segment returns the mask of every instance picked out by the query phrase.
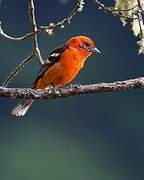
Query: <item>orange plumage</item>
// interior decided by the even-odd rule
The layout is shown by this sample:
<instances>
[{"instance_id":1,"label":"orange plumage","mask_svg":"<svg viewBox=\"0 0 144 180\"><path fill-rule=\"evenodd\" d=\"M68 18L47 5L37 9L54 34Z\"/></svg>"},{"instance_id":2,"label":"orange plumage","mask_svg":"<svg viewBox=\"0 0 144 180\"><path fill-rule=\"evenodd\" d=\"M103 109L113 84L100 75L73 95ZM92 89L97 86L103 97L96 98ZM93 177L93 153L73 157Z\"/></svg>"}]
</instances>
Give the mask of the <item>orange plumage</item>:
<instances>
[{"instance_id":1,"label":"orange plumage","mask_svg":"<svg viewBox=\"0 0 144 180\"><path fill-rule=\"evenodd\" d=\"M46 61L42 66L39 72L38 76L33 84L32 88L37 89L45 89L51 86L61 87L70 82L74 79L78 72L83 68L85 60L94 52L100 53L100 52L95 46L93 41L89 38L85 36L75 36L77 37L73 37L63 45L60 46L52 51L48 59L50 61ZM31 105L33 101L32 99L27 99L29 100L22 100L19 105L14 108L12 112L12 114L17 116L21 116L25 115Z\"/></svg>"}]
</instances>

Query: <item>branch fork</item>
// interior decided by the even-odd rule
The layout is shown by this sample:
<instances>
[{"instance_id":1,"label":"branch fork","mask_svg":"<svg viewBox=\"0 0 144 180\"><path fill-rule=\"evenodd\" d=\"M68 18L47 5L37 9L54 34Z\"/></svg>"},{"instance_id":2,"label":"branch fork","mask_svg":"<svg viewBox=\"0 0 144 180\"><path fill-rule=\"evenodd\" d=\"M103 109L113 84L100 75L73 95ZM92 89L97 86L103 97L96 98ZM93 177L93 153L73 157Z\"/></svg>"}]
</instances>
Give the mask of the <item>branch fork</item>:
<instances>
[{"instance_id":1,"label":"branch fork","mask_svg":"<svg viewBox=\"0 0 144 180\"><path fill-rule=\"evenodd\" d=\"M4 97L15 98L38 99L53 99L77 95L82 95L92 93L109 92L113 92L131 89L144 88L144 77L140 77L138 78L110 83L101 83L86 85L72 85L61 88L50 88L46 90L36 90L28 88L6 88L10 82L25 65L35 56L42 65L45 62L42 57L41 55L41 51L40 51L37 37L38 33L45 32L49 35L49 36L53 34L53 30L59 27L59 28L63 29L64 28L66 23L70 23L71 19L75 16L77 12L81 12L83 9L84 3L85 5L84 0L77 0L75 5L74 7L68 16L61 21L56 23L51 23L47 26L40 26L38 29L36 22L35 13L34 0L28 0L29 6L29 17L32 27L32 32L20 37L12 37L3 32L0 21L0 35L1 36L7 39L15 41L20 41L30 37L32 38L32 51L21 63L17 65L4 82L2 86L0 88L0 96ZM141 6L140 1L141 0L137 0L138 4L130 9L117 9L110 7L105 7L105 5L101 3L97 0L94 0L94 2L98 8L104 10L105 12L109 12L116 16L118 15L119 16L123 18L127 18L129 21L132 18L128 17L121 16L121 12L124 11L129 11L134 9L138 7L139 5L139 9L141 9L143 15L144 11ZM138 16L134 19L138 19L140 23L140 20Z\"/></svg>"},{"instance_id":2,"label":"branch fork","mask_svg":"<svg viewBox=\"0 0 144 180\"><path fill-rule=\"evenodd\" d=\"M0 23L0 36L13 41L20 41L30 37L32 37L32 51L21 63L16 66L8 76L2 85L2 86L7 87L8 85L11 81L26 64L34 57L36 57L41 65L45 62L42 57L38 42L38 36L37 38L38 33L43 32L47 33L50 37L53 33L53 30L59 27L62 29L63 29L66 22L70 23L71 20L76 13L82 11L84 4L84 0L77 0L77 1L74 7L70 13L66 18L59 22L55 24L53 23L51 23L47 26L41 26L39 29L37 26L35 14L35 11L34 0L28 0L28 9L29 19L31 23L32 28L32 32L31 32L20 37L12 37L6 34L3 30L1 24L1 20Z\"/></svg>"}]
</instances>

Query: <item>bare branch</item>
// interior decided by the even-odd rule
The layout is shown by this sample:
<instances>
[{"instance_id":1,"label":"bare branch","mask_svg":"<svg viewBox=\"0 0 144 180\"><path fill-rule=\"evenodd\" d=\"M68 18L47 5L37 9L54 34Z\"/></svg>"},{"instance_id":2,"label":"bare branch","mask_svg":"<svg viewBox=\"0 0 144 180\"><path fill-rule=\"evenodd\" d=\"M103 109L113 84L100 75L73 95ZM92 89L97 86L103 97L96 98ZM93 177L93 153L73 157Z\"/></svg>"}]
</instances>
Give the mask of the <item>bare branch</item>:
<instances>
[{"instance_id":1,"label":"bare branch","mask_svg":"<svg viewBox=\"0 0 144 180\"><path fill-rule=\"evenodd\" d=\"M133 7L129 9L116 9L112 7L107 7L102 3L97 0L94 0L94 2L99 9L103 9L105 11L111 12L112 13L116 11L130 11L136 8L138 5L136 5Z\"/></svg>"},{"instance_id":2,"label":"bare branch","mask_svg":"<svg viewBox=\"0 0 144 180\"><path fill-rule=\"evenodd\" d=\"M142 8L140 0L137 0L138 5L140 10L142 10L143 12L143 8Z\"/></svg>"},{"instance_id":3,"label":"bare branch","mask_svg":"<svg viewBox=\"0 0 144 180\"><path fill-rule=\"evenodd\" d=\"M10 82L17 74L29 61L31 59L33 59L31 58L35 55L33 54L31 54L25 58L21 63L16 66L12 72L11 72L2 85L3 87L7 87Z\"/></svg>"},{"instance_id":4,"label":"bare branch","mask_svg":"<svg viewBox=\"0 0 144 180\"><path fill-rule=\"evenodd\" d=\"M143 19L142 15L142 11L144 14L144 11L141 5L140 0L137 0L138 6L141 12L139 14L139 12L136 14L138 18L138 21L140 29L140 35L142 39L144 36L141 23L141 19Z\"/></svg>"},{"instance_id":5,"label":"bare branch","mask_svg":"<svg viewBox=\"0 0 144 180\"><path fill-rule=\"evenodd\" d=\"M40 51L38 46L37 35L38 34L34 33L30 35L32 35L32 44L33 46L32 53L24 59L21 63L17 65L14 69L8 76L4 82L3 85L5 87L7 87L10 82L17 74L29 61L30 60L35 56L38 57L40 63L43 64L44 62L44 60L42 59ZM37 32L38 31L37 28L35 16L34 5L33 0L29 0L28 3L29 1L29 14L30 20L32 24L32 30L33 32ZM20 38L12 38L6 35L3 31L1 27L1 23L0 25L0 34L4 36L4 37L12 40L16 39L14 40L20 40Z\"/></svg>"},{"instance_id":6,"label":"bare branch","mask_svg":"<svg viewBox=\"0 0 144 180\"><path fill-rule=\"evenodd\" d=\"M144 77L140 77L138 78L128 80L120 81L119 81L111 83L101 83L86 85L72 85L61 88L54 88L46 90L36 90L28 88L10 88L0 87L0 96L2 97L17 98L36 99L53 99L71 96L78 95L84 95L92 93L113 92L132 89L143 88L144 88Z\"/></svg>"},{"instance_id":7,"label":"bare branch","mask_svg":"<svg viewBox=\"0 0 144 180\"><path fill-rule=\"evenodd\" d=\"M37 32L38 29L37 28L36 20L35 16L35 12L34 1L32 0L28 0L29 4L29 15L32 26L32 30L33 32ZM44 60L42 58L38 44L37 34L35 33L33 34L32 35L33 50L33 52L37 58L38 58L40 63L43 64L44 62Z\"/></svg>"},{"instance_id":8,"label":"bare branch","mask_svg":"<svg viewBox=\"0 0 144 180\"><path fill-rule=\"evenodd\" d=\"M3 30L1 24L1 20L0 23L0 36L7 39L15 41L20 41L32 36L34 34L41 32L41 29L38 30L34 32L31 32L23 36L19 37L13 37L6 34Z\"/></svg>"},{"instance_id":9,"label":"bare branch","mask_svg":"<svg viewBox=\"0 0 144 180\"><path fill-rule=\"evenodd\" d=\"M42 64L44 63L43 57L42 59L41 53L39 48L38 43L37 33L42 32L47 32L50 36L50 32L52 32L52 30L58 27L64 28L64 23L66 22L70 23L70 21L74 15L75 15L76 11L82 11L84 3L84 0L77 0L77 2L73 9L70 13L65 19L60 22L59 22L56 24L50 23L49 26L43 27L42 25L42 27L38 29L37 26L36 22L35 13L34 1L32 0L28 0L29 9L28 10L29 18L32 25L32 32L25 35L21 37L12 37L8 35L5 33L4 32L1 26L1 21L0 24L0 36L4 37L5 38L10 40L19 41L32 36L32 44L33 48L32 50L32 54L26 58L17 66L15 68L9 75L5 81L4 81L3 85L5 88L21 69L23 67L24 67L31 58L35 56L37 57L41 65Z\"/></svg>"},{"instance_id":10,"label":"bare branch","mask_svg":"<svg viewBox=\"0 0 144 180\"><path fill-rule=\"evenodd\" d=\"M136 8L138 5L135 6L129 9L116 9L112 7L107 7L103 4L97 0L94 0L94 2L98 8L104 10L106 12L113 14L114 16L118 16L125 19L131 20L138 19L138 17L134 18L134 17L125 16L121 15L121 12L126 11L130 11Z\"/></svg>"},{"instance_id":11,"label":"bare branch","mask_svg":"<svg viewBox=\"0 0 144 180\"><path fill-rule=\"evenodd\" d=\"M39 28L38 29L35 22L37 21L35 20L32 26L37 28L35 28L33 28L33 31L24 35L20 37L13 37L9 35L6 34L3 30L1 24L1 20L0 23L0 36L7 39L15 41L20 41L30 37L33 36L33 37L37 34L41 32L46 32L50 35L52 35L52 31L57 28L59 27L63 29L65 24L66 23L70 23L71 20L76 13L76 12L80 12L82 10L84 3L85 2L81 0L77 0L77 1L74 7L67 17L62 20L59 22L55 24L51 23L47 26L42 26ZM34 7L34 5L33 0L32 1L31 3L29 0L29 7L32 9L28 12L30 12L29 16L30 15L32 22L35 18ZM38 52L39 58L40 60L41 58L41 54L40 56ZM34 14L32 14L33 12ZM41 61L42 63L42 60Z\"/></svg>"},{"instance_id":12,"label":"bare branch","mask_svg":"<svg viewBox=\"0 0 144 180\"><path fill-rule=\"evenodd\" d=\"M75 16L77 12L81 12L85 3L84 2L83 0L77 0L77 1L74 7L67 17L65 18L61 21L55 24L53 23L51 23L47 26L41 26L40 29L45 32L46 32L50 35L52 35L53 30L59 27L63 29L65 27L65 23L70 23L70 22L73 17L74 16Z\"/></svg>"}]
</instances>

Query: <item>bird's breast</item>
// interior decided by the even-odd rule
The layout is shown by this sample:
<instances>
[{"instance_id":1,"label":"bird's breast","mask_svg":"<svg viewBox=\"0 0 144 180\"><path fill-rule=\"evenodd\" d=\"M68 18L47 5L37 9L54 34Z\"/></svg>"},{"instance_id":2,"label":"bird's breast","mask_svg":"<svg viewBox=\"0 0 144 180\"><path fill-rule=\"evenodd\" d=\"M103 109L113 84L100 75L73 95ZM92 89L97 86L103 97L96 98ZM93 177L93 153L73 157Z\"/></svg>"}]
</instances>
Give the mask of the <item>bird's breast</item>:
<instances>
[{"instance_id":1,"label":"bird's breast","mask_svg":"<svg viewBox=\"0 0 144 180\"><path fill-rule=\"evenodd\" d=\"M82 57L82 56L77 50L73 49L72 49L68 51L68 54L67 52L62 55L61 57L61 61L59 62L64 69L68 71L72 70L75 71L79 71L83 66L86 58Z\"/></svg>"},{"instance_id":2,"label":"bird's breast","mask_svg":"<svg viewBox=\"0 0 144 180\"><path fill-rule=\"evenodd\" d=\"M74 51L69 50L67 53L67 51L61 55L60 59L61 60L56 63L46 72L44 77L43 80L47 85L51 84L57 86L62 86L66 84L67 84L73 80L83 66L85 60L78 53L73 50Z\"/></svg>"}]
</instances>

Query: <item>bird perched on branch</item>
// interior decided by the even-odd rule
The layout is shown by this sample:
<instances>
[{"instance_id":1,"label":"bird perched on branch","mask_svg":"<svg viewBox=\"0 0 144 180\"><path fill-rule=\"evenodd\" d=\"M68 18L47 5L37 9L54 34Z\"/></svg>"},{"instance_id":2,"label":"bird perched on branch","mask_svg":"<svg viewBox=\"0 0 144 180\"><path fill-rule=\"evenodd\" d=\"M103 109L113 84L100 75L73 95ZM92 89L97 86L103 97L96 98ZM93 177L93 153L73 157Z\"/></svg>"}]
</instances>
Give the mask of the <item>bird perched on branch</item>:
<instances>
[{"instance_id":1,"label":"bird perched on branch","mask_svg":"<svg viewBox=\"0 0 144 180\"><path fill-rule=\"evenodd\" d=\"M95 47L94 43L89 37L83 36L75 36L77 37L73 37L64 44L58 47L51 52L48 58L48 59L41 67L37 77L32 86L32 88L36 89L40 89L42 90L47 89L47 88L52 86L57 87L61 87L67 84L72 81L81 69L82 69L87 58L92 55L93 52L100 53L100 51ZM12 110L12 115L19 116L24 116L32 104L34 100L32 99L24 99Z\"/></svg>"}]
</instances>

